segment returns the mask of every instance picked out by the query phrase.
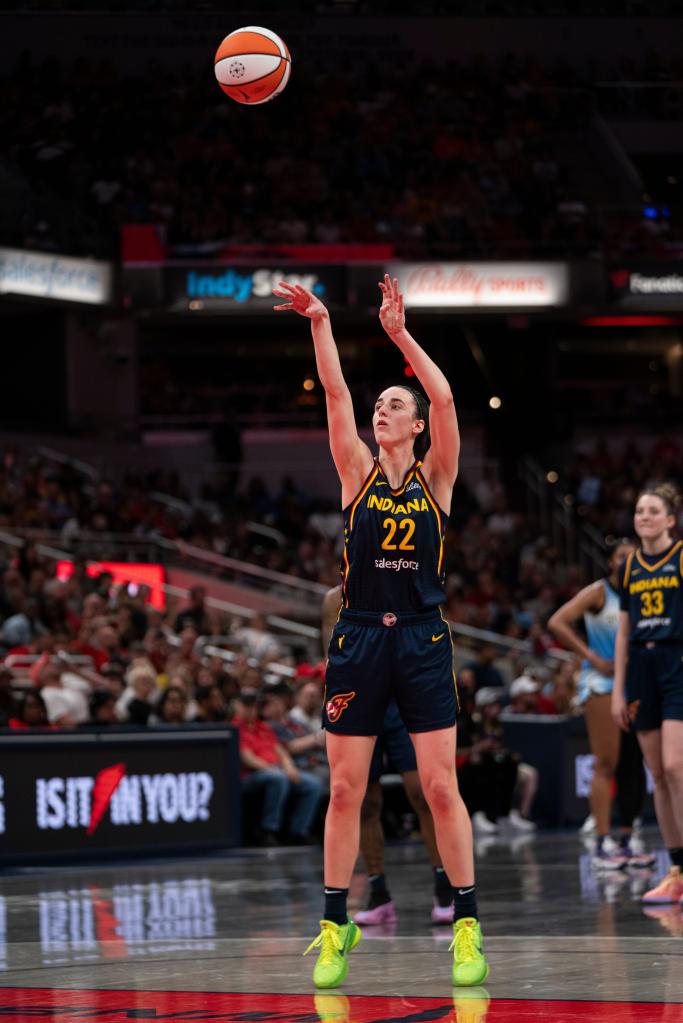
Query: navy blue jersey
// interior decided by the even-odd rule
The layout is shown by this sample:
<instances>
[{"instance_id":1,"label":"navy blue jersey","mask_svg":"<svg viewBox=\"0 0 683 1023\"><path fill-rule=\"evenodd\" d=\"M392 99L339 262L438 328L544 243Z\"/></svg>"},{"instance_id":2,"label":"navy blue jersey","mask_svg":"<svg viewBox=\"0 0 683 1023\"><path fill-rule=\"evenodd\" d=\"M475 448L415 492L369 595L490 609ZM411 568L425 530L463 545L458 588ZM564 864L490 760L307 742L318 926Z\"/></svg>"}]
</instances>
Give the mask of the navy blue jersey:
<instances>
[{"instance_id":1,"label":"navy blue jersey","mask_svg":"<svg viewBox=\"0 0 683 1023\"><path fill-rule=\"evenodd\" d=\"M620 594L620 610L628 612L630 620L630 642L636 644L651 642L683 643L683 541L677 541L667 551L657 555L646 555L639 549L628 557L619 573L621 581Z\"/></svg>"},{"instance_id":2,"label":"navy blue jersey","mask_svg":"<svg viewBox=\"0 0 683 1023\"><path fill-rule=\"evenodd\" d=\"M443 576L443 555L446 515L437 505L420 471L421 462L414 463L398 489L393 490L376 459L373 468L353 502L343 511L344 529L344 550L342 560L342 606L356 611L388 611L421 612L435 609L444 601Z\"/></svg>"}]
</instances>

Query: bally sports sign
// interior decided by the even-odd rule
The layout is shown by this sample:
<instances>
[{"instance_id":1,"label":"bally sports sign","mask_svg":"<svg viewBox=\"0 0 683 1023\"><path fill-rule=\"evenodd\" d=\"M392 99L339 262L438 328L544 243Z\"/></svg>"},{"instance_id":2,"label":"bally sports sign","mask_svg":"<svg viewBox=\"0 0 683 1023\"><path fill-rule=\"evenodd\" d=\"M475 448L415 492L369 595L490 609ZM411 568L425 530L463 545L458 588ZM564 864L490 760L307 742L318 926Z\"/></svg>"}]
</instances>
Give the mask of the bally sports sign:
<instances>
[{"instance_id":1,"label":"bally sports sign","mask_svg":"<svg viewBox=\"0 0 683 1023\"><path fill-rule=\"evenodd\" d=\"M564 263L440 263L427 262L423 263L392 263L385 270L393 277L397 277L404 295L406 308L473 308L482 309L554 307L566 304L569 296L569 266Z\"/></svg>"}]
</instances>

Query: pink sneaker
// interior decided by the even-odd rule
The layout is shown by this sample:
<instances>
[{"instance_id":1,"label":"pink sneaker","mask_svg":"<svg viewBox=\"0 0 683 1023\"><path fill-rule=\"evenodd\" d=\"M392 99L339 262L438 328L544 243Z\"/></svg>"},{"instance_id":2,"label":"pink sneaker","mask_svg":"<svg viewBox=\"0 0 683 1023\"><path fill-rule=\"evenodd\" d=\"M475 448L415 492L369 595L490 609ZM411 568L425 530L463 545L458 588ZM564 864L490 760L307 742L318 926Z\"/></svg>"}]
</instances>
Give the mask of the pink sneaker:
<instances>
[{"instance_id":1,"label":"pink sneaker","mask_svg":"<svg viewBox=\"0 0 683 1023\"><path fill-rule=\"evenodd\" d=\"M452 924L454 908L452 903L446 906L442 906L435 902L431 911L431 920L433 923L446 924Z\"/></svg>"},{"instance_id":2,"label":"pink sneaker","mask_svg":"<svg viewBox=\"0 0 683 1023\"><path fill-rule=\"evenodd\" d=\"M669 872L659 884L644 894L641 898L641 902L650 905L663 905L677 903L683 901L683 878L679 867L673 865Z\"/></svg>"},{"instance_id":3,"label":"pink sneaker","mask_svg":"<svg viewBox=\"0 0 683 1023\"><path fill-rule=\"evenodd\" d=\"M354 922L360 925L377 925L396 922L397 916L393 901L381 904L371 909L361 910L353 915Z\"/></svg>"}]
</instances>

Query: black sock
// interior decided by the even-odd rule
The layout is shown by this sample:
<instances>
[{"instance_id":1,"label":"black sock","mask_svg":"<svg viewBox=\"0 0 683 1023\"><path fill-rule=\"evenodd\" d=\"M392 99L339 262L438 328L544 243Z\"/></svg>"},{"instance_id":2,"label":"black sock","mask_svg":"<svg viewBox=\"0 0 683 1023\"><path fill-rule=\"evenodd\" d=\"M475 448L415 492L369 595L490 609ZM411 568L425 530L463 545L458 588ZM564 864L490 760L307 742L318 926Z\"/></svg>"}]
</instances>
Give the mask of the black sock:
<instances>
[{"instance_id":1,"label":"black sock","mask_svg":"<svg viewBox=\"0 0 683 1023\"><path fill-rule=\"evenodd\" d=\"M475 885L464 887L458 887L454 886L452 889L454 906L454 922L465 917L469 917L478 918Z\"/></svg>"},{"instance_id":2,"label":"black sock","mask_svg":"<svg viewBox=\"0 0 683 1023\"><path fill-rule=\"evenodd\" d=\"M633 835L629 832L621 832L618 837L619 846L622 850L628 846Z\"/></svg>"},{"instance_id":3,"label":"black sock","mask_svg":"<svg viewBox=\"0 0 683 1023\"><path fill-rule=\"evenodd\" d=\"M433 867L434 889L434 894L438 905L444 907L450 905L452 901L452 887L445 871L443 867Z\"/></svg>"},{"instance_id":4,"label":"black sock","mask_svg":"<svg viewBox=\"0 0 683 1023\"><path fill-rule=\"evenodd\" d=\"M386 879L384 874L370 875L369 878L370 892L368 904L368 909L373 909L380 905L386 904L391 901L391 896L386 884Z\"/></svg>"},{"instance_id":5,"label":"black sock","mask_svg":"<svg viewBox=\"0 0 683 1023\"><path fill-rule=\"evenodd\" d=\"M324 892L325 898L324 919L340 925L344 925L348 922L347 905L348 888L341 889L324 887Z\"/></svg>"},{"instance_id":6,"label":"black sock","mask_svg":"<svg viewBox=\"0 0 683 1023\"><path fill-rule=\"evenodd\" d=\"M683 847L675 847L668 849L668 852L673 866L677 866L683 871Z\"/></svg>"}]
</instances>

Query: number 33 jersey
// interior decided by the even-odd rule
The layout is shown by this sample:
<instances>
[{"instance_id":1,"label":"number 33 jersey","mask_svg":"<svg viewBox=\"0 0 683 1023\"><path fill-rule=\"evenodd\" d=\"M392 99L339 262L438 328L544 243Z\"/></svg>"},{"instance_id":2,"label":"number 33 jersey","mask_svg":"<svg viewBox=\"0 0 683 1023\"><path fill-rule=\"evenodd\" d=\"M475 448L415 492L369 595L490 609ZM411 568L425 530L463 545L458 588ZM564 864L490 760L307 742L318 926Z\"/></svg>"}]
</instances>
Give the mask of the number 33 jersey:
<instances>
[{"instance_id":1,"label":"number 33 jersey","mask_svg":"<svg viewBox=\"0 0 683 1023\"><path fill-rule=\"evenodd\" d=\"M683 643L683 541L677 541L665 552L655 555L646 555L639 549L628 557L618 576L621 580L620 609L629 613L630 623L630 642L637 644L650 642L663 643Z\"/></svg>"},{"instance_id":2,"label":"number 33 jersey","mask_svg":"<svg viewBox=\"0 0 683 1023\"><path fill-rule=\"evenodd\" d=\"M416 461L397 490L393 490L376 459L374 466L355 499L343 512L344 530L344 549L341 566L342 582L342 606L357 611L420 612L435 609L444 601L443 577L444 539L447 518L432 496L420 470L422 462Z\"/></svg>"}]
</instances>

